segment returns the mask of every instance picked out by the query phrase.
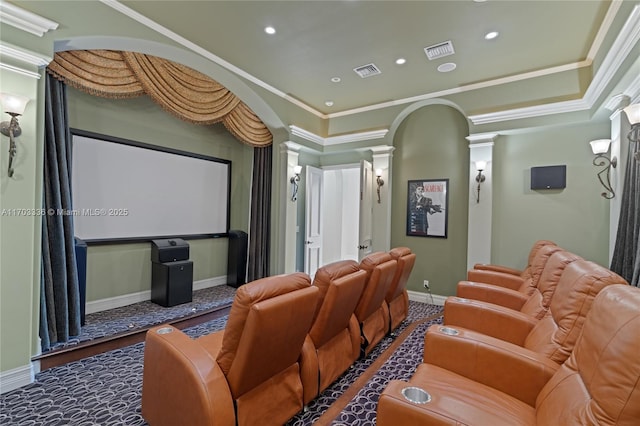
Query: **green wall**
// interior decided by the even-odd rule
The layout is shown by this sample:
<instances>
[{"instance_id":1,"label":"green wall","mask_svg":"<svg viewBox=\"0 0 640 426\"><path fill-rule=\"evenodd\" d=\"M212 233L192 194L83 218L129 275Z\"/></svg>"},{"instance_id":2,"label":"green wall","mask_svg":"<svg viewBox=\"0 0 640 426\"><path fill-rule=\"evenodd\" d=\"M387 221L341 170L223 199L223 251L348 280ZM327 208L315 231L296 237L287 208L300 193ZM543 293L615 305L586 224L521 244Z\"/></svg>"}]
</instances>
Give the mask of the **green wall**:
<instances>
[{"instance_id":1,"label":"green wall","mask_svg":"<svg viewBox=\"0 0 640 426\"><path fill-rule=\"evenodd\" d=\"M423 291L422 280L429 279L431 290L434 294L446 295L455 294L455 283L464 278L466 271L467 226L468 204L468 163L469 155L468 142L465 138L468 134L468 125L466 119L456 110L450 107L441 105L430 105L418 109L410 114L399 126L394 136L393 169L393 189L391 219L391 247L405 246L410 248L418 257L407 286L409 290ZM407 181L419 179L440 179L449 178L448 238L441 238L406 236L407 198Z\"/></svg>"},{"instance_id":2,"label":"green wall","mask_svg":"<svg viewBox=\"0 0 640 426\"><path fill-rule=\"evenodd\" d=\"M148 97L118 100L100 98L69 88L68 95L69 117L71 127L132 140L230 160L232 164L231 193L231 211L230 228L248 231L249 201L253 148L238 141L220 124L209 126L199 126L182 121L165 112ZM87 302L149 290L151 285L150 243L111 245L90 245L88 249ZM227 253L227 238L190 240L190 259L194 261L194 282L226 275Z\"/></svg>"},{"instance_id":3,"label":"green wall","mask_svg":"<svg viewBox=\"0 0 640 426\"><path fill-rule=\"evenodd\" d=\"M588 141L610 136L610 122L605 122L566 126L558 126L517 133L498 137L494 145L493 175L492 262L519 267L526 265L527 257L532 244L536 239L549 239L586 259L608 266L609 227L609 201L600 196L602 189L596 175L600 169L593 166L593 156ZM567 170L566 188L559 190L549 190L535 191L530 189L530 167L566 164Z\"/></svg>"},{"instance_id":4,"label":"green wall","mask_svg":"<svg viewBox=\"0 0 640 426\"><path fill-rule=\"evenodd\" d=\"M38 348L37 334L39 317L40 252L41 217L34 214L41 206L42 152L42 134L41 107L35 100L40 96L43 87L40 80L0 68L0 91L24 95L31 99L24 113L18 120L23 133L15 139L17 146L17 154L13 165L16 173L10 179L7 174L9 141L7 137L0 135L2 152L0 156L0 243L0 347L2 351L0 358L0 371L24 368L31 356ZM2 111L1 121L10 120L9 116Z\"/></svg>"},{"instance_id":5,"label":"green wall","mask_svg":"<svg viewBox=\"0 0 640 426\"><path fill-rule=\"evenodd\" d=\"M610 122L597 122L526 129L499 136L495 141L492 165L493 182L491 254L491 262L516 267L525 266L530 247L537 239L551 239L564 248L604 266L608 266L609 212L609 201L600 196L602 190L596 175L598 169L592 165L593 158L588 141L610 135ZM394 138L392 230L391 246L409 246L417 255L417 262L408 284L409 290L423 291L422 282L428 278L433 293L446 296L455 294L456 282L465 278L466 266L468 196L468 161L467 122L458 112L449 107L432 105L415 110L400 124ZM407 181L422 178L450 178L448 239L406 236L405 227L407 195ZM558 165L567 165L567 188L560 190L534 191L530 189L530 168L535 166Z\"/></svg>"}]
</instances>

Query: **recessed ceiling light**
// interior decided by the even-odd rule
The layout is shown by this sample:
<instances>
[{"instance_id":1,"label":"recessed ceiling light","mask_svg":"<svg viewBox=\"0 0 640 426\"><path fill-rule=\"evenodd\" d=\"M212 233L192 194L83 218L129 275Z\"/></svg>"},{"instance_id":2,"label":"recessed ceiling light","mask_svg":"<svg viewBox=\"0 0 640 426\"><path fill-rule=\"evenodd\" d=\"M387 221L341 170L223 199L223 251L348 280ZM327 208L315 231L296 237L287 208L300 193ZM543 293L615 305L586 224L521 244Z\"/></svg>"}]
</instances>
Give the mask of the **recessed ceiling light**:
<instances>
[{"instance_id":1,"label":"recessed ceiling light","mask_svg":"<svg viewBox=\"0 0 640 426\"><path fill-rule=\"evenodd\" d=\"M395 63L398 65L402 65L406 63L406 59L404 58L400 58L396 59Z\"/></svg>"},{"instance_id":2,"label":"recessed ceiling light","mask_svg":"<svg viewBox=\"0 0 640 426\"><path fill-rule=\"evenodd\" d=\"M496 31L490 31L492 32L488 32L484 37L486 40L490 40L495 38L500 34Z\"/></svg>"},{"instance_id":3,"label":"recessed ceiling light","mask_svg":"<svg viewBox=\"0 0 640 426\"><path fill-rule=\"evenodd\" d=\"M328 101L325 101L325 105L328 107L330 107L334 105L334 102L330 100L326 100Z\"/></svg>"},{"instance_id":4,"label":"recessed ceiling light","mask_svg":"<svg viewBox=\"0 0 640 426\"><path fill-rule=\"evenodd\" d=\"M335 83L339 83L341 80L341 78L336 76L331 78L331 82Z\"/></svg>"},{"instance_id":5,"label":"recessed ceiling light","mask_svg":"<svg viewBox=\"0 0 640 426\"><path fill-rule=\"evenodd\" d=\"M454 63L450 62L448 63L444 63L438 66L437 69L440 72L448 72L452 71L457 68L455 67L458 66Z\"/></svg>"},{"instance_id":6,"label":"recessed ceiling light","mask_svg":"<svg viewBox=\"0 0 640 426\"><path fill-rule=\"evenodd\" d=\"M272 35L276 33L276 31L274 27L268 26L266 27L265 27L264 31L268 34Z\"/></svg>"}]
</instances>

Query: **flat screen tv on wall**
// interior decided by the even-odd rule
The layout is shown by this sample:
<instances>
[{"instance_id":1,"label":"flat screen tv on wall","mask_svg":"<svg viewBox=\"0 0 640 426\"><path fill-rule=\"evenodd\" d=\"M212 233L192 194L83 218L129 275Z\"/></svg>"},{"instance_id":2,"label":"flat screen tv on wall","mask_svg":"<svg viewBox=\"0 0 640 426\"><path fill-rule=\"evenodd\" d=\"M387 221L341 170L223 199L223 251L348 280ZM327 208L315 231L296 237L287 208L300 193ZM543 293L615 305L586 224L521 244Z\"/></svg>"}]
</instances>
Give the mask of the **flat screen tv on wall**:
<instances>
[{"instance_id":1,"label":"flat screen tv on wall","mask_svg":"<svg viewBox=\"0 0 640 426\"><path fill-rule=\"evenodd\" d=\"M557 189L561 189L566 187L566 165L556 165L552 166L531 167L531 190Z\"/></svg>"},{"instance_id":2,"label":"flat screen tv on wall","mask_svg":"<svg viewBox=\"0 0 640 426\"><path fill-rule=\"evenodd\" d=\"M171 237L213 237L227 235L229 228L229 210L231 167L230 161L113 137L72 129L73 152L72 157L72 193L75 236L89 243L137 241Z\"/></svg>"}]
</instances>

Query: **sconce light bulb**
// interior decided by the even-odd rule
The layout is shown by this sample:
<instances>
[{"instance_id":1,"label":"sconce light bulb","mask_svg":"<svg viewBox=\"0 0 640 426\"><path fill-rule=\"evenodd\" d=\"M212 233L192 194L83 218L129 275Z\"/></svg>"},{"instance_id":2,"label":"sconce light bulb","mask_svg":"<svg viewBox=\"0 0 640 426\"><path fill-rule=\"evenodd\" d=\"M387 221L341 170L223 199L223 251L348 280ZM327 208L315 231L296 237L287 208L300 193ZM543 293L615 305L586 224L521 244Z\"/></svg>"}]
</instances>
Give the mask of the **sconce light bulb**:
<instances>
[{"instance_id":1,"label":"sconce light bulb","mask_svg":"<svg viewBox=\"0 0 640 426\"><path fill-rule=\"evenodd\" d=\"M9 137L10 149L9 147L8 172L8 176L13 177L14 173L13 162L17 152L17 150L15 138L21 135L21 129L17 117L23 114L27 104L29 102L29 98L19 95L14 95L6 93L0 93L0 102L4 111L11 116L11 120L0 123L0 133Z\"/></svg>"},{"instance_id":2,"label":"sconce light bulb","mask_svg":"<svg viewBox=\"0 0 640 426\"><path fill-rule=\"evenodd\" d=\"M629 122L632 126L640 124L640 103L636 103L638 104L634 104L630 105L623 109L623 110L627 116Z\"/></svg>"},{"instance_id":3,"label":"sconce light bulb","mask_svg":"<svg viewBox=\"0 0 640 426\"><path fill-rule=\"evenodd\" d=\"M381 177L382 175L382 169L376 169L375 172L376 177Z\"/></svg>"},{"instance_id":4,"label":"sconce light bulb","mask_svg":"<svg viewBox=\"0 0 640 426\"><path fill-rule=\"evenodd\" d=\"M611 141L610 139L600 139L598 140L594 140L590 142L591 147L594 155L603 154L605 154L609 149L609 148Z\"/></svg>"},{"instance_id":5,"label":"sconce light bulb","mask_svg":"<svg viewBox=\"0 0 640 426\"><path fill-rule=\"evenodd\" d=\"M0 102L4 111L9 114L13 116L22 115L27 105L30 100L28 97L6 93L0 93Z\"/></svg>"}]
</instances>

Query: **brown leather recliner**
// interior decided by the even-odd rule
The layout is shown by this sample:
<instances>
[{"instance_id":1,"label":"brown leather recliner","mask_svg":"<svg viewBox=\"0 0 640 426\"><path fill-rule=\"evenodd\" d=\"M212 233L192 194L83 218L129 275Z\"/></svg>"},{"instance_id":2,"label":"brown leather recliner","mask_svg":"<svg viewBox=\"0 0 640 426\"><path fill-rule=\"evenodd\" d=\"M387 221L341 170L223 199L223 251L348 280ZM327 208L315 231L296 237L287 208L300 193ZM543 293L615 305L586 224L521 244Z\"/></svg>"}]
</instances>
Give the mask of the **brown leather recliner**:
<instances>
[{"instance_id":1,"label":"brown leather recliner","mask_svg":"<svg viewBox=\"0 0 640 426\"><path fill-rule=\"evenodd\" d=\"M490 284L462 281L458 283L457 297L476 300L495 304L525 313L538 319L542 318L547 311L558 282L565 268L570 263L582 258L578 255L565 251L555 246L544 246L538 253L537 257L531 269L540 269L540 272L533 273L531 278L523 282L522 286L516 290Z\"/></svg>"},{"instance_id":2,"label":"brown leather recliner","mask_svg":"<svg viewBox=\"0 0 640 426\"><path fill-rule=\"evenodd\" d=\"M373 252L360 261L360 268L367 272L367 277L365 287L355 310L355 314L361 329L361 355L367 356L389 331L389 310L385 300L387 294L395 273L397 265L397 261L393 259L389 253L383 252Z\"/></svg>"},{"instance_id":3,"label":"brown leather recliner","mask_svg":"<svg viewBox=\"0 0 640 426\"><path fill-rule=\"evenodd\" d=\"M317 270L312 284L319 289L320 298L312 326L304 346L301 362L304 388L304 404L308 403L330 385L356 361L360 354L360 328L354 313L355 308L363 291L367 274L359 266L358 262L351 260L343 260L326 265Z\"/></svg>"},{"instance_id":4,"label":"brown leather recliner","mask_svg":"<svg viewBox=\"0 0 640 426\"><path fill-rule=\"evenodd\" d=\"M442 347L442 357L420 365L409 382L391 381L381 395L377 409L377 426L398 426L422 424L439 425L510 425L538 426L561 425L601 425L634 426L640 421L640 304L640 289L626 285L611 285L598 294L586 319L583 330L568 360L554 371L542 361L509 352L513 345L505 348L470 341L452 348ZM461 350L474 353L474 360L471 364L462 362L456 355ZM409 402L401 392L408 387L419 388L403 392L410 397L422 397L423 403Z\"/></svg>"},{"instance_id":5,"label":"brown leather recliner","mask_svg":"<svg viewBox=\"0 0 640 426\"><path fill-rule=\"evenodd\" d=\"M151 426L199 425L281 425L303 408L303 385L298 362L316 310L319 289L310 285L310 277L302 272L261 279L241 286L236 293L225 330L193 339L177 329L166 325L153 328L148 331L145 345L142 396L142 415Z\"/></svg>"},{"instance_id":6,"label":"brown leather recliner","mask_svg":"<svg viewBox=\"0 0 640 426\"><path fill-rule=\"evenodd\" d=\"M613 284L627 283L622 277L606 268L587 260L576 260L566 266L559 280L548 311L543 318L537 319L527 314L497 305L453 297L446 301L444 324L455 329L467 339L490 341L501 340L515 344L533 353L541 354L559 364L564 362L573 348L594 298L604 288ZM425 337L425 346L431 335L440 333L438 326L431 326ZM432 346L425 352L425 361L428 352L438 350Z\"/></svg>"},{"instance_id":7,"label":"brown leather recliner","mask_svg":"<svg viewBox=\"0 0 640 426\"><path fill-rule=\"evenodd\" d=\"M477 271L481 270L498 272L505 273L526 278L527 269L529 268L532 263L535 256L538 250L543 247L549 245L556 245L553 241L547 240L539 240L535 242L530 251L528 258L527 266L522 270L506 266L494 264L488 264L476 263L473 268L473 270ZM473 281L472 277L468 279Z\"/></svg>"},{"instance_id":8,"label":"brown leather recliner","mask_svg":"<svg viewBox=\"0 0 640 426\"><path fill-rule=\"evenodd\" d=\"M411 252L408 247L396 247L389 252L392 258L397 261L397 266L396 271L385 298L388 306L390 318L390 323L389 330L392 331L397 328L408 315L409 300L406 285L416 261L416 254Z\"/></svg>"},{"instance_id":9,"label":"brown leather recliner","mask_svg":"<svg viewBox=\"0 0 640 426\"><path fill-rule=\"evenodd\" d=\"M469 282L480 282L494 285L528 293L536 286L542 271L547 261L552 254L563 249L553 244L548 244L538 248L535 252L529 259L529 264L525 271L520 275L515 275L508 273L498 271L484 270L470 270L467 274Z\"/></svg>"}]
</instances>

